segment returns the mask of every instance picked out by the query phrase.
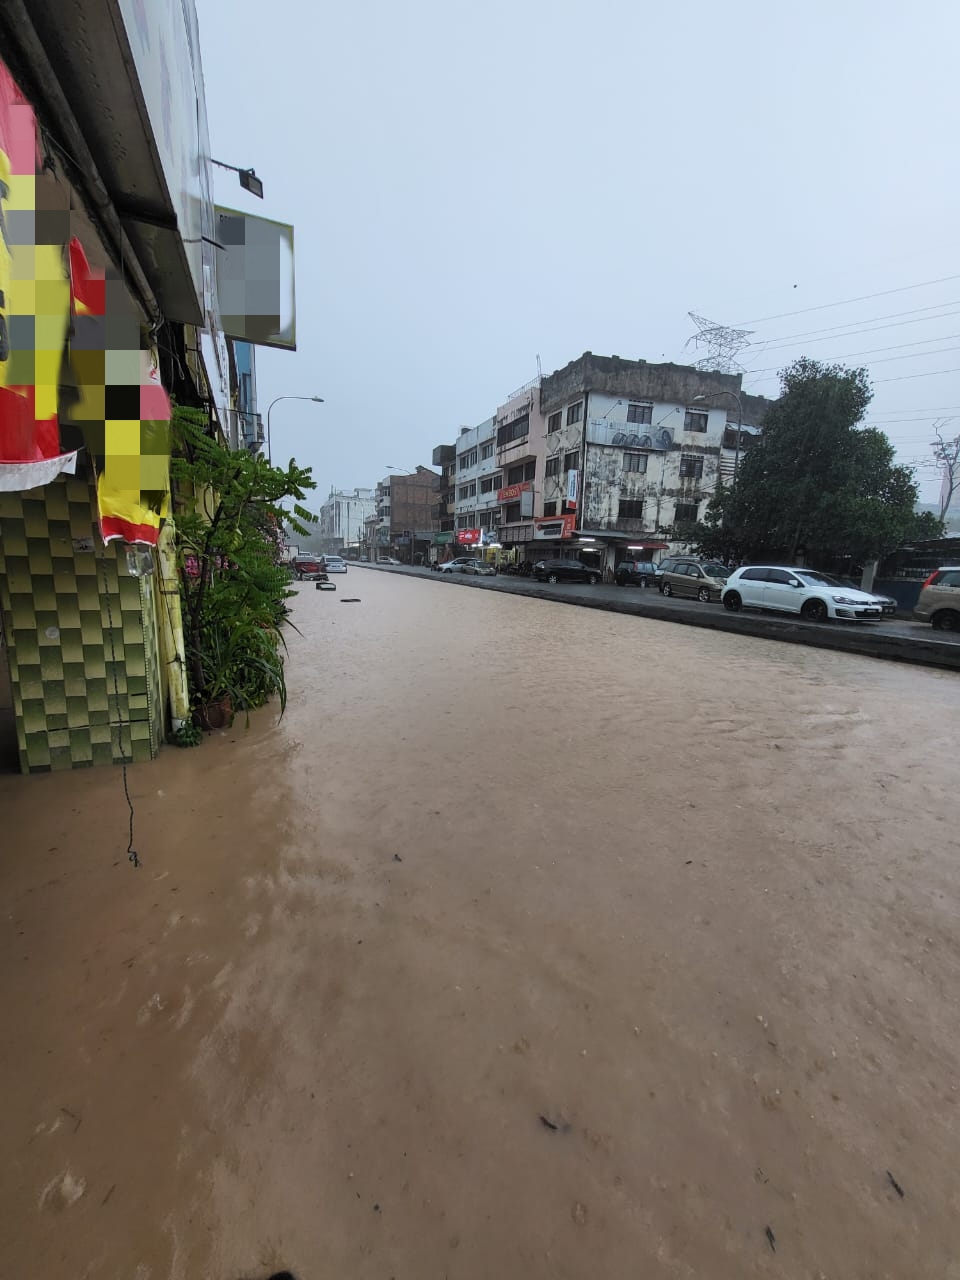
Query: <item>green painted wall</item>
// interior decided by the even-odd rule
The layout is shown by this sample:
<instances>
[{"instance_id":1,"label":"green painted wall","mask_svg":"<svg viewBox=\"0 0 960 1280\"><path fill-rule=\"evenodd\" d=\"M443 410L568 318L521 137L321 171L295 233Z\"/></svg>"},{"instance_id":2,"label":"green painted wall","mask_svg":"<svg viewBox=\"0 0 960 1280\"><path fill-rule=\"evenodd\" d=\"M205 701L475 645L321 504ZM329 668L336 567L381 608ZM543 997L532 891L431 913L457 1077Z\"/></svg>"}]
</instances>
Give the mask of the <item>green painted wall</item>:
<instances>
[{"instance_id":1,"label":"green painted wall","mask_svg":"<svg viewBox=\"0 0 960 1280\"><path fill-rule=\"evenodd\" d=\"M96 524L96 493L86 476L63 477L29 494L0 493L0 604L8 650L21 770L28 773L149 759L156 756L163 738L164 716L157 637L155 577L135 578L127 573L125 546L102 546ZM95 549L82 550L83 541Z\"/></svg>"}]
</instances>

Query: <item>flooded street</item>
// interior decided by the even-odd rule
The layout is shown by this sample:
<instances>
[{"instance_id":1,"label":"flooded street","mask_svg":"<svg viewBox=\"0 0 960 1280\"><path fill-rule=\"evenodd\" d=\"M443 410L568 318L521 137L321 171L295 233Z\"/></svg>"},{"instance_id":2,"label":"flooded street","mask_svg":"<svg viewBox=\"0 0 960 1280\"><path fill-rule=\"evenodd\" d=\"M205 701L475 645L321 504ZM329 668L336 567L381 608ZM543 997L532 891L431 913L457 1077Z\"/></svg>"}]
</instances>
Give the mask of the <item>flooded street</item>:
<instances>
[{"instance_id":1,"label":"flooded street","mask_svg":"<svg viewBox=\"0 0 960 1280\"><path fill-rule=\"evenodd\" d=\"M243 1280L287 1268L300 1280L460 1280L621 1277L943 1280L960 1276L960 1191L956 1159L960 1097L960 963L956 795L960 677L855 657L355 569L330 593L302 589L289 642L290 706L278 730L272 713L130 772L141 869L128 867L121 773L110 769L44 777L0 776L3 1011L0 1220L3 1273L57 1280Z\"/></svg>"}]
</instances>

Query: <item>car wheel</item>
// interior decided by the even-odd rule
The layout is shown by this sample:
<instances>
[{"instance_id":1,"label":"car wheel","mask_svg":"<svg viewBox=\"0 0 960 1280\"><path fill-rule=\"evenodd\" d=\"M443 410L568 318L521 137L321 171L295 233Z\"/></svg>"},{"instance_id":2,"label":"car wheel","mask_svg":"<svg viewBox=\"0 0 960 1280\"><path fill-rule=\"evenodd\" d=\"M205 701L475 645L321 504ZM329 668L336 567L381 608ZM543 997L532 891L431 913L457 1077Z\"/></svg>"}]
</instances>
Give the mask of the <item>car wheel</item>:
<instances>
[{"instance_id":1,"label":"car wheel","mask_svg":"<svg viewBox=\"0 0 960 1280\"><path fill-rule=\"evenodd\" d=\"M661 593L665 596L670 597L673 593L671 585L668 583L664 583L661 588Z\"/></svg>"},{"instance_id":2,"label":"car wheel","mask_svg":"<svg viewBox=\"0 0 960 1280\"><path fill-rule=\"evenodd\" d=\"M949 609L938 611L932 618L931 621L933 628L941 631L954 632L960 630L960 613Z\"/></svg>"},{"instance_id":3,"label":"car wheel","mask_svg":"<svg viewBox=\"0 0 960 1280\"><path fill-rule=\"evenodd\" d=\"M596 574L589 575L587 580L590 585L594 585L598 582L598 578Z\"/></svg>"},{"instance_id":4,"label":"car wheel","mask_svg":"<svg viewBox=\"0 0 960 1280\"><path fill-rule=\"evenodd\" d=\"M547 576L547 582L551 584L555 584L558 582L558 578L557 574L553 573Z\"/></svg>"},{"instance_id":5,"label":"car wheel","mask_svg":"<svg viewBox=\"0 0 960 1280\"><path fill-rule=\"evenodd\" d=\"M739 612L742 607L742 599L739 593L735 591L729 591L723 596L722 601L724 606L728 611L735 612Z\"/></svg>"},{"instance_id":6,"label":"car wheel","mask_svg":"<svg viewBox=\"0 0 960 1280\"><path fill-rule=\"evenodd\" d=\"M698 600L705 603L709 602L711 598L709 588L705 587L701 587L698 592Z\"/></svg>"},{"instance_id":7,"label":"car wheel","mask_svg":"<svg viewBox=\"0 0 960 1280\"><path fill-rule=\"evenodd\" d=\"M801 610L801 617L809 621L818 622L823 622L827 620L828 616L828 610L824 601L819 599L814 598L805 602Z\"/></svg>"}]
</instances>

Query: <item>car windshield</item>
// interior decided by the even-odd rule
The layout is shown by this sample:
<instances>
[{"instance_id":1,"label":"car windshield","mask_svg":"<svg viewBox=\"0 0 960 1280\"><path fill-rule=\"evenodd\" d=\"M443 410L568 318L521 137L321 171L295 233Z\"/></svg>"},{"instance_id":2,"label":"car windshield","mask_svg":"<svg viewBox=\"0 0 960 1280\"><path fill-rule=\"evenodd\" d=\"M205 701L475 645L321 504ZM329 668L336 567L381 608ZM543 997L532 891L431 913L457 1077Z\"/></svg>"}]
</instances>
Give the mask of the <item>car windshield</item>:
<instances>
[{"instance_id":1,"label":"car windshield","mask_svg":"<svg viewBox=\"0 0 960 1280\"><path fill-rule=\"evenodd\" d=\"M854 584L843 580L832 575L807 570L798 572L798 576L804 581L817 585L824 585L836 587L841 587L848 590L855 589Z\"/></svg>"},{"instance_id":2,"label":"car windshield","mask_svg":"<svg viewBox=\"0 0 960 1280\"><path fill-rule=\"evenodd\" d=\"M702 565L701 567L704 573L709 576L714 577L727 578L728 572L726 566L716 562L711 562Z\"/></svg>"}]
</instances>

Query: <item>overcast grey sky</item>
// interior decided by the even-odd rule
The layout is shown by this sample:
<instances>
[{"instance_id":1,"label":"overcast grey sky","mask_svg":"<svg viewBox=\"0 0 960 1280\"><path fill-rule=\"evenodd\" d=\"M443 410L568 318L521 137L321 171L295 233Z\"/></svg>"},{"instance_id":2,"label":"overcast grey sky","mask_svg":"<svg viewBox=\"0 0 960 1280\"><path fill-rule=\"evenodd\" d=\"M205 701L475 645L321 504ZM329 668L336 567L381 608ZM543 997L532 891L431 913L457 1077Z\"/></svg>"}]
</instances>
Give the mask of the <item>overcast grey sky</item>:
<instances>
[{"instance_id":1,"label":"overcast grey sky","mask_svg":"<svg viewBox=\"0 0 960 1280\"><path fill-rule=\"evenodd\" d=\"M273 456L312 464L320 491L375 483L387 468L429 463L433 446L489 416L511 391L536 375L538 353L546 374L584 352L691 362L689 311L753 329L756 346L740 357L747 370L773 370L801 354L868 365L877 388L869 420L884 425L904 462L926 456L932 419L953 416L952 435L960 429L960 187L955 53L960 41L960 7L951 0L925 0L906 6L867 0L775 5L766 0L641 4L634 0L492 0L468 5L452 0L356 0L321 6L312 0L198 0L212 149L218 160L256 168L266 187L262 204L239 190L230 174L216 172L219 202L296 224L298 352L258 351L260 407L281 394L322 395L326 404L281 403L273 410ZM949 276L955 279L841 307L759 320ZM746 389L775 395L775 371L747 376ZM921 496L932 501L939 486L928 480Z\"/></svg>"}]
</instances>

